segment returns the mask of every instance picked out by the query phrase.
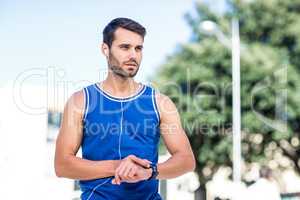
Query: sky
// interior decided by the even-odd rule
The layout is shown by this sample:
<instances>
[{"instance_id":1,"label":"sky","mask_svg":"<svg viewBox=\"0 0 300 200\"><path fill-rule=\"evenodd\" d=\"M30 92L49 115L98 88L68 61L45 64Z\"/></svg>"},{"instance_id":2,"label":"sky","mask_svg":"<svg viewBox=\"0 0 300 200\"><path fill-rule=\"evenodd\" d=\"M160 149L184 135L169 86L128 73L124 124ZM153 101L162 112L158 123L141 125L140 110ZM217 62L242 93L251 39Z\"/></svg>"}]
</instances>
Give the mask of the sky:
<instances>
[{"instance_id":1,"label":"sky","mask_svg":"<svg viewBox=\"0 0 300 200\"><path fill-rule=\"evenodd\" d=\"M53 73L58 75L58 79L71 82L77 82L83 80L98 81L104 78L103 72L106 68L106 61L100 50L100 46L102 41L102 30L109 21L117 17L126 17L134 19L146 27L147 31L144 44L144 52L143 59L140 70L136 78L139 81L146 81L150 76L155 74L156 69L165 61L167 55L171 55L174 52L177 45L189 41L191 34L190 29L183 16L187 12L193 10L194 4L194 0L167 0L163 1L129 0L123 1L111 0L109 1L97 0L81 1L83 0L63 1L56 0L48 1L39 1L29 0L25 1L17 0L0 0L0 23L1 27L0 36L0 87L9 81L12 82L17 80L25 74L28 76L35 73L54 71ZM45 76L32 75L32 76L23 81L38 84L45 84Z\"/></svg>"}]
</instances>

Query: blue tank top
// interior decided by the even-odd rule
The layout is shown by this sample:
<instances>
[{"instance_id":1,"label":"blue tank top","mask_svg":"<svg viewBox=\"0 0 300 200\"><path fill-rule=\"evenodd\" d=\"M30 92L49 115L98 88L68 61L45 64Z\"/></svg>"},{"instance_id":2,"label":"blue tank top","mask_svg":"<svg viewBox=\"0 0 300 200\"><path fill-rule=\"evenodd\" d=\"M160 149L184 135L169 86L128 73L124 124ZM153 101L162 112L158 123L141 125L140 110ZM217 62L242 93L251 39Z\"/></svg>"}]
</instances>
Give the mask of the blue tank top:
<instances>
[{"instance_id":1,"label":"blue tank top","mask_svg":"<svg viewBox=\"0 0 300 200\"><path fill-rule=\"evenodd\" d=\"M81 145L82 151L82 158L95 161L106 160L115 160L122 159L132 154L140 158L149 160L153 163L158 163L158 147L160 135L159 127L160 121L157 106L155 100L155 91L152 87L142 84L142 88L134 95L127 98L118 98L110 95L104 91L95 83L84 88L85 100L85 110L83 118L83 137ZM81 199L86 200L122 200L126 199L135 200L160 200L161 198L158 192L158 180L147 180L136 183L121 183L121 185L113 185L111 182L114 177L109 177L91 180L80 180L79 182L82 192Z\"/></svg>"}]
</instances>

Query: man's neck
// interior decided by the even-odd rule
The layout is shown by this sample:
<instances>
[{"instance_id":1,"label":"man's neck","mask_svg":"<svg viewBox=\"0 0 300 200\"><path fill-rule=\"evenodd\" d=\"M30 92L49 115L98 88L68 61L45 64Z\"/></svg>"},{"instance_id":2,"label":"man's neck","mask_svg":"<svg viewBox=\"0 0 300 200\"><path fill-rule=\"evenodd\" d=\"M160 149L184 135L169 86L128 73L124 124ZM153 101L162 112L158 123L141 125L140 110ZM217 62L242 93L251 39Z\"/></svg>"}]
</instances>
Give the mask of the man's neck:
<instances>
[{"instance_id":1,"label":"man's neck","mask_svg":"<svg viewBox=\"0 0 300 200\"><path fill-rule=\"evenodd\" d=\"M111 94L115 96L126 97L136 93L139 89L139 83L138 83L132 78L124 78L116 75L110 74L108 74L107 78L103 81L101 85L104 90Z\"/></svg>"}]
</instances>

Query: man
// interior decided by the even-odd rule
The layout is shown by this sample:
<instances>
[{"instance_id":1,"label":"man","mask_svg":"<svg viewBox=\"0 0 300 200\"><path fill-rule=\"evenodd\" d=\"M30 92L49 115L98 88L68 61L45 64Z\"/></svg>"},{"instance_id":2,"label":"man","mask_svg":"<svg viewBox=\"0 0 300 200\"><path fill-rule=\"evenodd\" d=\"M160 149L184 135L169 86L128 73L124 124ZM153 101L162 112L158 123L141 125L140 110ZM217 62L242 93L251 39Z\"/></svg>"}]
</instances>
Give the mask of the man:
<instances>
[{"instance_id":1,"label":"man","mask_svg":"<svg viewBox=\"0 0 300 200\"><path fill-rule=\"evenodd\" d=\"M123 199L138 200L157 200L162 199L158 193L158 179L167 179L179 176L195 169L195 160L189 142L181 125L179 114L173 102L166 96L157 92L151 87L135 82L134 77L138 71L141 63L144 37L146 32L145 28L138 23L128 18L118 18L111 21L105 28L103 32L103 42L101 49L107 60L108 66L108 75L104 81L89 86L71 96L65 106L62 122L56 145L55 168L57 176L80 180L80 185L82 192L81 198L85 200L95 199L100 200L104 199L119 200ZM158 147L160 135L172 157L162 163L158 163ZM81 145L82 149L82 158L75 157Z\"/></svg>"}]
</instances>

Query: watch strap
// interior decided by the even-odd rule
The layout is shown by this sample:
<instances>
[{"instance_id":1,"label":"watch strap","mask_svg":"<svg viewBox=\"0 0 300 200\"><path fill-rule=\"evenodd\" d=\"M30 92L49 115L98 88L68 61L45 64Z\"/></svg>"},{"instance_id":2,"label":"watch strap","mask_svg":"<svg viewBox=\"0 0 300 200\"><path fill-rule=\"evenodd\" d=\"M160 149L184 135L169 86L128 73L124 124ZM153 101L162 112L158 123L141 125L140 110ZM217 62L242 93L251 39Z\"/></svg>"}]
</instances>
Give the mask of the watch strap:
<instances>
[{"instance_id":1,"label":"watch strap","mask_svg":"<svg viewBox=\"0 0 300 200\"><path fill-rule=\"evenodd\" d=\"M159 173L157 167L157 165L152 163L150 165L151 170L152 168L152 173L149 179L147 180L153 180L157 178L155 177L157 177Z\"/></svg>"}]
</instances>

